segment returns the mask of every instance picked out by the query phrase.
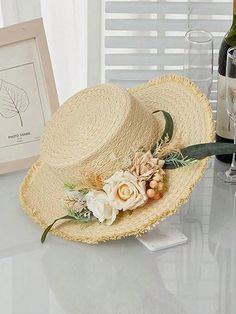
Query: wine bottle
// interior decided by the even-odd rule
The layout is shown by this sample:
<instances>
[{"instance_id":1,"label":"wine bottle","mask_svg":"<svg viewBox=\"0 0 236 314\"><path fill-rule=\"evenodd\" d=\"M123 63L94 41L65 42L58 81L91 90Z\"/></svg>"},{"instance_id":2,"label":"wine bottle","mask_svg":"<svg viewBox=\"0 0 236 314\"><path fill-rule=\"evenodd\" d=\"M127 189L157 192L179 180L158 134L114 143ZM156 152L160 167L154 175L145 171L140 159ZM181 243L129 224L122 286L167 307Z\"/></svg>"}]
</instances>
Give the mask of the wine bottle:
<instances>
[{"instance_id":1,"label":"wine bottle","mask_svg":"<svg viewBox=\"0 0 236 314\"><path fill-rule=\"evenodd\" d=\"M219 51L218 68L218 85L217 108L217 112L216 135L216 142L225 142L232 143L234 136L234 128L232 123L228 115L226 110L225 99L225 76L226 68L227 50L231 47L236 46L236 0L234 0L233 5L233 22L231 27L229 31L225 36L223 40ZM221 161L228 163L231 163L232 159L232 155L217 155L216 158Z\"/></svg>"}]
</instances>

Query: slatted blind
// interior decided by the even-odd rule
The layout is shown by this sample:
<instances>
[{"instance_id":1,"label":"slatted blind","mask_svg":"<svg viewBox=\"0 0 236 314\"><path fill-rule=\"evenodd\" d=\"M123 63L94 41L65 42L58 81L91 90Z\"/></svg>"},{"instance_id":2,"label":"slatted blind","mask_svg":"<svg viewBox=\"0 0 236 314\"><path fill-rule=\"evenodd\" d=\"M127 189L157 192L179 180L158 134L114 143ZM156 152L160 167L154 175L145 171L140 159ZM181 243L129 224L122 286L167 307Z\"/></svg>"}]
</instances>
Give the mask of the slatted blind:
<instances>
[{"instance_id":1,"label":"slatted blind","mask_svg":"<svg viewBox=\"0 0 236 314\"><path fill-rule=\"evenodd\" d=\"M138 1L104 0L104 16L103 20L104 40L104 47L103 54L104 68L103 77L104 81L121 85L127 87L131 87L144 82L156 76L166 73L172 73L183 74L184 35L188 29L204 29L211 32L214 38L214 69L213 84L210 99L214 112L216 107L217 87L217 74L218 52L222 39L226 32L230 27L232 19L232 1L208 0L191 0L187 1L179 0L161 0L157 1L153 0Z\"/></svg>"}]
</instances>

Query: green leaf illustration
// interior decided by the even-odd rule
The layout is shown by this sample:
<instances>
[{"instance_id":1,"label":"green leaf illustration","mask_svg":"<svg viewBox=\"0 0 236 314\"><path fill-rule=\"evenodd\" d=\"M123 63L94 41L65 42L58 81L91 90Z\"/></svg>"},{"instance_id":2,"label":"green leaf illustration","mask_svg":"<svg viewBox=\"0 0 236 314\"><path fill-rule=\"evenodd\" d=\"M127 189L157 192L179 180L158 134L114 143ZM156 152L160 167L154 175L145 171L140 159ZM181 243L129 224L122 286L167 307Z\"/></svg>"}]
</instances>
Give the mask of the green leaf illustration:
<instances>
[{"instance_id":1,"label":"green leaf illustration","mask_svg":"<svg viewBox=\"0 0 236 314\"><path fill-rule=\"evenodd\" d=\"M23 112L25 112L29 105L29 99L27 94L26 91L19 87L3 80L0 80L0 115L5 118L9 119L14 117L17 116L19 117L21 127L23 127L23 120L21 114Z\"/></svg>"}]
</instances>

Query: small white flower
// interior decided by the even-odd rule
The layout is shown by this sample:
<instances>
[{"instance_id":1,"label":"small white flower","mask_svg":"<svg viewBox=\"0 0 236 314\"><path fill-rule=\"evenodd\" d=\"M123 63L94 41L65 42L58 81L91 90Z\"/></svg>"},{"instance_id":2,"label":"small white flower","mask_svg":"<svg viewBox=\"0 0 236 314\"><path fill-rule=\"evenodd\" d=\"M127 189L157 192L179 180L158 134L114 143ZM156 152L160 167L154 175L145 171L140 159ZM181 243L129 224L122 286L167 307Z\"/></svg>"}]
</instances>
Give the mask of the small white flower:
<instances>
[{"instance_id":1,"label":"small white flower","mask_svg":"<svg viewBox=\"0 0 236 314\"><path fill-rule=\"evenodd\" d=\"M108 198L105 192L92 190L93 191L88 192L85 197L88 209L92 212L95 217L101 222L105 222L107 225L111 225L114 221L119 211L111 206L109 202Z\"/></svg>"},{"instance_id":2,"label":"small white flower","mask_svg":"<svg viewBox=\"0 0 236 314\"><path fill-rule=\"evenodd\" d=\"M85 199L82 199L77 201L73 204L73 208L74 208L76 212L80 212L85 208L86 204L86 203Z\"/></svg>"},{"instance_id":3,"label":"small white flower","mask_svg":"<svg viewBox=\"0 0 236 314\"><path fill-rule=\"evenodd\" d=\"M131 210L143 205L147 202L148 198L146 194L146 183L143 181L139 181L136 176L127 171L119 171L121 172L116 172L113 176L106 180L103 189L107 194L110 204L115 208L119 210Z\"/></svg>"},{"instance_id":4,"label":"small white flower","mask_svg":"<svg viewBox=\"0 0 236 314\"><path fill-rule=\"evenodd\" d=\"M65 191L65 195L68 200L73 200L77 201L81 199L82 198L82 194L78 191L74 190L68 190L66 189Z\"/></svg>"},{"instance_id":5,"label":"small white flower","mask_svg":"<svg viewBox=\"0 0 236 314\"><path fill-rule=\"evenodd\" d=\"M121 163L122 169L128 169L132 164L132 160L131 156L127 156L123 158Z\"/></svg>"}]
</instances>

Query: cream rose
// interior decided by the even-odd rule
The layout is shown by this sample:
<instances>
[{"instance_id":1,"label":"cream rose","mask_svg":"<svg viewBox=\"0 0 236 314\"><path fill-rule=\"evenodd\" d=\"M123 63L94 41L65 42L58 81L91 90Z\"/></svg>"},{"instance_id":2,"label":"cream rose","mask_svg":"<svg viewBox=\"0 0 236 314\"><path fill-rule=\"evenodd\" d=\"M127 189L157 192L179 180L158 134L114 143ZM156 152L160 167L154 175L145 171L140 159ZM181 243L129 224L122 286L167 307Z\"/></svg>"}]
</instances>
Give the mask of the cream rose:
<instances>
[{"instance_id":1,"label":"cream rose","mask_svg":"<svg viewBox=\"0 0 236 314\"><path fill-rule=\"evenodd\" d=\"M149 151L145 152L147 153L139 152L135 153L135 155L133 161L133 167L131 168L131 172L137 177L141 180L142 180L146 181L150 179L156 171L158 166L158 158L154 158L151 152Z\"/></svg>"},{"instance_id":2,"label":"cream rose","mask_svg":"<svg viewBox=\"0 0 236 314\"><path fill-rule=\"evenodd\" d=\"M85 196L86 203L88 208L99 221L103 223L104 221L107 225L111 225L114 221L119 211L111 206L109 202L108 198L105 192L92 190L93 191L88 192Z\"/></svg>"},{"instance_id":3,"label":"cream rose","mask_svg":"<svg viewBox=\"0 0 236 314\"><path fill-rule=\"evenodd\" d=\"M146 193L146 185L144 181L140 182L134 175L127 171L119 171L121 172L116 172L113 176L106 180L103 188L107 195L110 203L113 207L119 210L132 210L136 208L145 204L148 199Z\"/></svg>"}]
</instances>

